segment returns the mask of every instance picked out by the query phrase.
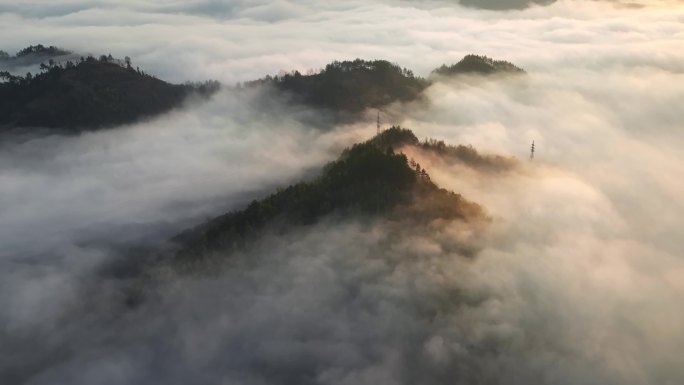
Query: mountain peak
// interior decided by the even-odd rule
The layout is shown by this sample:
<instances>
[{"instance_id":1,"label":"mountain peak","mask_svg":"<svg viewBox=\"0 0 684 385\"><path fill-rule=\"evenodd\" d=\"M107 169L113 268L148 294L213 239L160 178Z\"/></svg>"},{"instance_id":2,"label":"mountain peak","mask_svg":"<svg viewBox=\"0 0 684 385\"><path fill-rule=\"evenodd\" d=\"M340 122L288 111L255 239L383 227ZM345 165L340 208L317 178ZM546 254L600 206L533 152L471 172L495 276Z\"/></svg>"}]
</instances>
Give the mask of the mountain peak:
<instances>
[{"instance_id":1,"label":"mountain peak","mask_svg":"<svg viewBox=\"0 0 684 385\"><path fill-rule=\"evenodd\" d=\"M467 201L459 195L436 186L431 180L427 172L414 162L410 162L404 154L395 152L393 148L401 144L414 143L415 136L409 129L392 128L367 141L345 149L338 159L327 164L320 175L311 181L304 181L279 190L265 198L254 201L243 210L228 213L178 235L174 240L179 246L175 260L182 265L195 263L217 253L226 254L246 246L265 228L274 228L279 234L293 227L313 224L330 215L374 217L380 216L390 220L413 221L417 223L429 222L436 219L456 219L467 220L485 217L483 209L477 204Z\"/></svg>"},{"instance_id":2,"label":"mountain peak","mask_svg":"<svg viewBox=\"0 0 684 385\"><path fill-rule=\"evenodd\" d=\"M482 75L501 74L525 74L524 70L507 61L501 60L496 60L483 55L468 54L457 63L451 66L443 65L432 72L433 75L446 76L453 76L463 74L478 74Z\"/></svg>"},{"instance_id":3,"label":"mountain peak","mask_svg":"<svg viewBox=\"0 0 684 385\"><path fill-rule=\"evenodd\" d=\"M104 55L97 59L90 56L77 62L53 63L40 65L41 72L35 75L28 73L25 77L12 75L8 72L0 72L0 79L4 79L5 83L0 83L0 127L45 127L65 130L71 132L129 123L167 111L181 104L186 96L197 89L191 86L170 84L132 67L129 59L122 61ZM212 93L218 86L210 83L210 87L198 90L205 93Z\"/></svg>"}]
</instances>

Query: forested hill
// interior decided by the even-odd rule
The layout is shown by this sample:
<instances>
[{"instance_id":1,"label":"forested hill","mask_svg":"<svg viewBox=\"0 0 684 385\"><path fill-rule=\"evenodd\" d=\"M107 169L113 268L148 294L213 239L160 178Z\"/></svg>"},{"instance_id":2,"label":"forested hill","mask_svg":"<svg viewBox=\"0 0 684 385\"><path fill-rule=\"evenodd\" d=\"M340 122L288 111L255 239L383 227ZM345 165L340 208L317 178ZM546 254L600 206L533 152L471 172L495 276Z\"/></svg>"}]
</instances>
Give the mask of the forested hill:
<instances>
[{"instance_id":1,"label":"forested hill","mask_svg":"<svg viewBox=\"0 0 684 385\"><path fill-rule=\"evenodd\" d=\"M78 58L71 52L50 46L37 45L29 47L12 56L0 50L0 64L17 63L29 58L50 58L41 64L37 74L28 73L22 77L6 71L0 71L0 130L27 127L45 127L63 132L76 132L130 123L168 111L180 105L191 92L207 96L218 89L218 82L209 82L199 85L178 85L170 84L147 74L132 66L129 59L118 60L108 56ZM284 94L295 103L328 110L335 122L357 119L364 110L382 107L395 102L411 102L423 99L423 91L432 83L446 77L468 74L517 74L525 72L508 62L488 58L484 56L468 55L456 65L437 68L429 79L418 77L410 70L384 60L367 61L358 59L351 61L338 61L328 64L322 71L303 74L296 71L245 83L249 87L266 85Z\"/></svg>"},{"instance_id":2,"label":"forested hill","mask_svg":"<svg viewBox=\"0 0 684 385\"><path fill-rule=\"evenodd\" d=\"M437 157L441 160L450 163L459 163L473 169L486 172L504 172L512 170L519 165L518 160L512 157L479 153L476 149L469 145L451 145L446 143L442 140L438 140L429 138L421 141L415 136L411 130L395 126L386 130L372 139L373 143L380 148L390 147L396 150L405 147L411 147L415 150L433 155Z\"/></svg>"},{"instance_id":3,"label":"forested hill","mask_svg":"<svg viewBox=\"0 0 684 385\"><path fill-rule=\"evenodd\" d=\"M0 130L17 127L45 127L59 130L63 132L75 132L135 122L140 119L162 113L180 105L190 93L196 92L205 95L212 93L218 88L218 84L210 82L199 86L169 84L132 67L129 62L118 61L110 57L103 56L98 59L90 57L74 62L41 64L41 72L35 75L29 73L24 76L15 76L7 72L0 72Z\"/></svg>"},{"instance_id":4,"label":"forested hill","mask_svg":"<svg viewBox=\"0 0 684 385\"><path fill-rule=\"evenodd\" d=\"M294 226L302 226L312 224L331 214L367 217L381 215L386 218L413 222L421 226L437 218L468 220L485 218L482 208L457 194L440 188L433 183L425 170L402 154L393 151L416 137L408 130L393 128L364 143L358 144L344 151L338 159L325 166L321 175L314 180L301 182L280 190L263 199L253 201L247 208L221 216L175 237L174 241L179 248L174 261L179 265L187 267L217 255L224 256L244 247L257 238L262 230L268 229L281 233L288 231Z\"/></svg>"},{"instance_id":5,"label":"forested hill","mask_svg":"<svg viewBox=\"0 0 684 385\"><path fill-rule=\"evenodd\" d=\"M358 113L370 108L379 108L395 102L409 102L421 99L423 91L431 84L443 78L460 75L523 74L523 70L506 61L492 59L485 56L468 55L459 62L451 66L444 65L434 70L428 79L418 77L410 70L384 60L369 61L358 59L351 61L334 61L318 72L303 74L298 71L294 71L276 76L270 76L254 81L246 82L244 86L251 87L263 85L271 85L277 90L292 96L295 102L318 108L322 108L339 113Z\"/></svg>"},{"instance_id":6,"label":"forested hill","mask_svg":"<svg viewBox=\"0 0 684 385\"><path fill-rule=\"evenodd\" d=\"M46 62L51 59L73 55L73 52L53 46L44 46L41 44L29 46L19 51L14 56L0 49L0 68L9 68L25 66L42 62Z\"/></svg>"},{"instance_id":7,"label":"forested hill","mask_svg":"<svg viewBox=\"0 0 684 385\"><path fill-rule=\"evenodd\" d=\"M486 56L476 55L471 54L466 56L456 64L448 66L443 65L432 72L432 78L436 75L446 77L461 75L476 75L511 74L515 75L524 74L524 70L507 61L492 59Z\"/></svg>"},{"instance_id":8,"label":"forested hill","mask_svg":"<svg viewBox=\"0 0 684 385\"><path fill-rule=\"evenodd\" d=\"M426 80L416 76L409 70L383 60L368 61L357 59L353 61L338 61L328 64L321 72L304 75L296 71L281 76L269 77L246 83L247 87L265 84L271 84L281 91L287 92L295 97L295 101L312 106L325 108L336 111L359 112L367 108L377 108L396 101L401 101L405 102L415 100L428 85Z\"/></svg>"}]
</instances>

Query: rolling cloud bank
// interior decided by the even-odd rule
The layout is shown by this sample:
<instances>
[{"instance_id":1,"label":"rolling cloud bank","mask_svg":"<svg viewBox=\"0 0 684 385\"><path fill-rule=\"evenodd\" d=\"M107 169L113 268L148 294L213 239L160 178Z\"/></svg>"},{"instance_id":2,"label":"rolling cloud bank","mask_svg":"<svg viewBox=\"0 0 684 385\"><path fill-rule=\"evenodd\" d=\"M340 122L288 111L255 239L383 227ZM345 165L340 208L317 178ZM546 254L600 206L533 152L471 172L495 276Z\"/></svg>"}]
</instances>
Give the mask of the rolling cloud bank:
<instances>
[{"instance_id":1,"label":"rolling cloud bank","mask_svg":"<svg viewBox=\"0 0 684 385\"><path fill-rule=\"evenodd\" d=\"M10 52L40 41L80 52L110 52L118 57L127 55L150 72L170 81L217 79L229 85L292 69L320 68L333 59L387 58L427 76L429 70L472 51L510 60L528 70L523 77L482 78L462 76L434 83L423 92L429 102L390 105L382 110L383 124L409 127L419 138L435 138L518 159L511 169L481 169L410 146L402 151L422 165L435 183L483 206L488 221L435 220L425 225L384 217L332 216L284 234L266 231L251 247L233 254L208 274L180 274L152 262L151 250L184 229L245 205L277 188L314 176L346 147L375 135L374 110L365 121L334 126L326 113L290 103L265 89L238 89L226 86L208 100L192 100L168 114L130 125L76 135L5 133L0 139L0 377L14 384L144 384L149 383L302 384L678 384L684 381L684 309L684 247L681 243L684 209L681 102L684 98L684 62L680 48L684 39L684 8L680 2L645 2L641 4L583 1L483 3L380 1L325 2L115 2L61 1L47 3L19 1L0 5L0 48ZM152 264L142 277L117 268L122 260ZM537 145L534 161L528 161L531 141ZM131 292L145 294L132 303Z\"/></svg>"}]
</instances>

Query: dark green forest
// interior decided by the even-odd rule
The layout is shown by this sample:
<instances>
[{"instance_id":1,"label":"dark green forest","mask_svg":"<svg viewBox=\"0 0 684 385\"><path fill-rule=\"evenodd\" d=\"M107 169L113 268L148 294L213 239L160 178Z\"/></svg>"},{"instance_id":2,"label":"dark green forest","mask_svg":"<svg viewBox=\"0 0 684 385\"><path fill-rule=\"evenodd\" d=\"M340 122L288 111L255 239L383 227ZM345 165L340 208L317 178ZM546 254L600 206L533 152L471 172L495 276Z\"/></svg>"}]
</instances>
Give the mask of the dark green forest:
<instances>
[{"instance_id":1,"label":"dark green forest","mask_svg":"<svg viewBox=\"0 0 684 385\"><path fill-rule=\"evenodd\" d=\"M462 60L455 64L449 66L443 65L432 72L432 75L445 76L447 77L465 74L492 75L493 74L525 74L524 70L507 61L493 59L486 56L470 54L465 56Z\"/></svg>"},{"instance_id":2,"label":"dark green forest","mask_svg":"<svg viewBox=\"0 0 684 385\"><path fill-rule=\"evenodd\" d=\"M293 227L314 224L330 214L364 217L383 215L387 218L398 220L410 220L419 225L438 218L449 219L461 219L484 218L484 212L480 206L466 200L459 195L436 186L425 170L402 154L393 150L407 144L415 144L417 140L411 131L399 128L393 128L364 143L357 144L345 150L338 159L325 165L320 176L312 180L300 182L282 189L262 199L253 201L247 208L223 215L175 237L174 242L180 247L174 260L181 266L190 266L216 254L227 255L246 246L265 228L282 234Z\"/></svg>"},{"instance_id":3,"label":"dark green forest","mask_svg":"<svg viewBox=\"0 0 684 385\"><path fill-rule=\"evenodd\" d=\"M298 71L275 76L270 76L254 81L246 82L244 86L251 87L269 85L293 97L294 102L338 112L357 113L369 108L379 108L395 102L408 102L421 100L423 91L440 77L451 77L460 75L523 74L523 70L508 62L477 55L468 55L452 66L443 65L432 72L432 76L428 79L415 76L412 71L384 60L376 60L370 61L358 59L351 61L335 61L316 73L302 74Z\"/></svg>"},{"instance_id":4,"label":"dark green forest","mask_svg":"<svg viewBox=\"0 0 684 385\"><path fill-rule=\"evenodd\" d=\"M16 76L5 71L0 73L0 127L44 127L60 129L66 132L77 132L84 129L93 129L129 123L164 112L181 105L187 96L193 93L208 95L216 91L219 86L217 82L209 82L197 85L173 85L149 75L131 65L130 59L119 61L110 56L103 56L97 59L90 56L75 62L56 63L51 60L40 65L40 73L34 74L28 73L24 76Z\"/></svg>"},{"instance_id":5,"label":"dark green forest","mask_svg":"<svg viewBox=\"0 0 684 385\"><path fill-rule=\"evenodd\" d=\"M220 88L217 82L177 85L168 83L147 74L131 64L131 58L120 60L109 55L80 57L80 60L56 62L54 58L64 59L64 55L76 56L72 52L52 46L34 45L21 50L14 57L0 50L0 62L45 59L37 74L28 73L21 76L5 71L0 72L0 130L17 127L45 127L67 132L77 132L130 123L165 112L181 105L188 95L193 93L206 96ZM358 119L363 111L370 108L379 108L395 102L423 101L423 91L439 77L456 76L462 74L525 73L510 62L494 60L485 56L469 55L453 66L444 65L434 71L429 79L418 77L410 70L384 60L335 61L319 71L304 75L296 71L277 76L271 76L244 83L246 87L270 86L294 103L327 110L336 122Z\"/></svg>"},{"instance_id":6,"label":"dark green forest","mask_svg":"<svg viewBox=\"0 0 684 385\"><path fill-rule=\"evenodd\" d=\"M281 76L269 77L245 83L246 86L255 86L269 84L284 92L294 95L296 102L337 111L360 112L367 108L377 108L396 101L408 102L417 99L429 83L424 79L413 75L412 71L383 60L368 61L357 59L353 61L336 61L327 65L324 69L317 73L304 75L296 71Z\"/></svg>"},{"instance_id":7,"label":"dark green forest","mask_svg":"<svg viewBox=\"0 0 684 385\"><path fill-rule=\"evenodd\" d=\"M5 61L15 61L20 60L24 58L31 57L37 57L35 58L43 57L47 58L51 57L62 56L72 54L72 52L55 46L45 46L41 44L29 46L19 51L13 56L6 52L0 49L0 62Z\"/></svg>"},{"instance_id":8,"label":"dark green forest","mask_svg":"<svg viewBox=\"0 0 684 385\"><path fill-rule=\"evenodd\" d=\"M469 145L450 145L441 140L427 138L421 141L417 138L411 130L396 126L388 129L371 140L377 146L381 148L391 147L395 149L405 146L412 146L437 155L441 159L445 161L455 161L483 171L505 171L513 169L519 162L514 158L497 155L481 154L476 149Z\"/></svg>"}]
</instances>

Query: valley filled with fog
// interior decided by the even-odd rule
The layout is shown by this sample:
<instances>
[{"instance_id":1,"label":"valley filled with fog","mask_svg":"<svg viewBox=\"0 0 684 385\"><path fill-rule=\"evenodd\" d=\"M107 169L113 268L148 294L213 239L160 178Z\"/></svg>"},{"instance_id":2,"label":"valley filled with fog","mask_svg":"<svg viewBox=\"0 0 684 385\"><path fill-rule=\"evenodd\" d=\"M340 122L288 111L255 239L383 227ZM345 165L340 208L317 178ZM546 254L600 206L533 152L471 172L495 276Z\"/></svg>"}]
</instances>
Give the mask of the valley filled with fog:
<instances>
[{"instance_id":1,"label":"valley filled with fog","mask_svg":"<svg viewBox=\"0 0 684 385\"><path fill-rule=\"evenodd\" d=\"M0 2L0 49L10 52L43 41L82 54L128 56L148 73L170 82L218 80L223 86L207 98L190 98L170 111L125 125L67 134L40 129L0 131L0 377L17 384L146 384L150 383L301 384L678 384L684 380L681 358L684 353L684 233L682 101L684 97L684 6L675 0L634 3L604 1L513 2L382 1L172 2ZM173 236L303 180L312 181L349 147L375 137L378 111L382 129L401 125L419 138L473 147L478 153L510 160L511 167L482 167L411 144L392 149L423 166L432 183L482 207L484 217L419 221L398 212L362 216L334 213L284 231L266 226L244 250L217 252L219 262L206 271L183 273L166 266L163 250ZM242 87L242 83L290 71L317 73L335 60L386 59L428 79L432 69L458 61L471 52L507 60L527 71L524 75L483 76L466 74L427 82L419 100L393 102L341 120L333 112L302 103L273 87ZM0 70L36 72L35 64L4 66ZM423 202L410 203L408 213Z\"/></svg>"}]
</instances>

